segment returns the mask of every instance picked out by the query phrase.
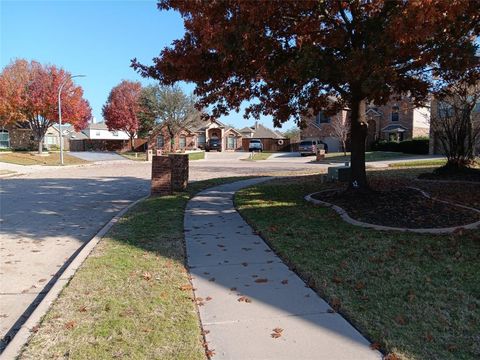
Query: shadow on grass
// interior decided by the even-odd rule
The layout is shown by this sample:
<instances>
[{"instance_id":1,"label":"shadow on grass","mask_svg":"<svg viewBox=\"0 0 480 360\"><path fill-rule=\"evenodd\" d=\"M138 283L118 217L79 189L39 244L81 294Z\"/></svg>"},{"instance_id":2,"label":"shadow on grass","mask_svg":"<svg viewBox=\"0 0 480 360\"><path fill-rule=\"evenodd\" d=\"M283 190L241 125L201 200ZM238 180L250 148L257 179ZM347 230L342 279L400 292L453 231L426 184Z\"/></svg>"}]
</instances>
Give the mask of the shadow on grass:
<instances>
[{"instance_id":1,"label":"shadow on grass","mask_svg":"<svg viewBox=\"0 0 480 360\"><path fill-rule=\"evenodd\" d=\"M326 208L307 205L302 198L306 194L324 189L332 185L319 183L318 177L303 177L301 181L290 179L277 180L240 191L236 197L236 203L241 213L283 259L325 298L331 303L340 304L340 312L372 340L379 343L386 352L393 352L403 359L471 359L480 357L480 347L476 338L477 329L480 322L480 285L478 281L480 248L480 238L478 232L466 231L446 236L413 234L394 232L382 232L355 227L345 223L332 211ZM371 180L387 174L386 179L396 180L412 178L426 169L411 169L371 172ZM290 205L283 207L269 205L283 202Z\"/></svg>"}]
</instances>

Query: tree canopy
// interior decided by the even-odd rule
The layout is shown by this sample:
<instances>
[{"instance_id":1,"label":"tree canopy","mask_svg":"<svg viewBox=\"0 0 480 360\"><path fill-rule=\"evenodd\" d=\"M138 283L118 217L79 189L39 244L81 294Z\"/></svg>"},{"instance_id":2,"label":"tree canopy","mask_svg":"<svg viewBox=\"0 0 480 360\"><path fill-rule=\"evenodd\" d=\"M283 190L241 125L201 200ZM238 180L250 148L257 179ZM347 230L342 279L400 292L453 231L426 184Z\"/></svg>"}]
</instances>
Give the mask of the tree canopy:
<instances>
[{"instance_id":1,"label":"tree canopy","mask_svg":"<svg viewBox=\"0 0 480 360\"><path fill-rule=\"evenodd\" d=\"M163 49L152 65L144 65L134 59L131 65L144 76L152 77L168 85L181 80L195 83L199 107L211 107L213 116L217 117L233 110L239 111L243 101L251 101L245 112L245 116L272 115L277 126L292 118L301 123L302 117L321 110L334 112L348 105L351 111L352 172L350 186L354 188L367 188L365 168L365 144L367 125L364 116L365 103L371 101L383 105L393 94L408 93L414 102L420 103L425 100L436 77L457 74L477 63L475 39L480 29L480 9L478 2L469 0L390 1L374 0L340 1L336 0L314 1L266 1L261 3L249 0L221 1L205 1L160 0L157 5L160 10L177 10L184 19L185 36Z\"/></svg>"},{"instance_id":2,"label":"tree canopy","mask_svg":"<svg viewBox=\"0 0 480 360\"><path fill-rule=\"evenodd\" d=\"M132 146L133 148L133 139L139 128L139 114L141 110L140 97L142 89L140 82L135 82L124 80L121 83L113 88L110 93L106 103L102 109L103 117L105 118L105 122L109 130L122 130L129 134Z\"/></svg>"},{"instance_id":3,"label":"tree canopy","mask_svg":"<svg viewBox=\"0 0 480 360\"><path fill-rule=\"evenodd\" d=\"M87 100L83 99L83 91L81 87L74 84L71 78L71 74L64 70L53 65L43 65L38 62L21 59L17 59L3 69L0 75L0 126L13 122L27 122L33 131L40 147L38 152L42 152L42 145L45 134L49 127L58 122L58 92L61 84L65 82L61 95L62 111L62 121L73 125L76 130L84 129L91 118L91 109Z\"/></svg>"}]
</instances>

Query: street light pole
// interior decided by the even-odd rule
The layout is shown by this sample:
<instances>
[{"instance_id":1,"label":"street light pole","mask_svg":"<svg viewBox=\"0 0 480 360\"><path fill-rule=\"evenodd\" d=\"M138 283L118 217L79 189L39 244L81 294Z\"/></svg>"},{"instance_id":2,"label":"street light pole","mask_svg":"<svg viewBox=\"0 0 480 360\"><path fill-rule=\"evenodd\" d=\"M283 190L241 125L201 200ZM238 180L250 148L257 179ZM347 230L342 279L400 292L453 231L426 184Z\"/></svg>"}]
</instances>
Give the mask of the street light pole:
<instances>
[{"instance_id":1,"label":"street light pole","mask_svg":"<svg viewBox=\"0 0 480 360\"><path fill-rule=\"evenodd\" d=\"M58 103L59 123L59 129L60 149L60 162L62 166L64 165L63 146L62 122L61 103L61 93L68 80L77 77L84 77L87 75L75 75L73 76L67 76L67 77L62 83L59 88L58 95Z\"/></svg>"}]
</instances>

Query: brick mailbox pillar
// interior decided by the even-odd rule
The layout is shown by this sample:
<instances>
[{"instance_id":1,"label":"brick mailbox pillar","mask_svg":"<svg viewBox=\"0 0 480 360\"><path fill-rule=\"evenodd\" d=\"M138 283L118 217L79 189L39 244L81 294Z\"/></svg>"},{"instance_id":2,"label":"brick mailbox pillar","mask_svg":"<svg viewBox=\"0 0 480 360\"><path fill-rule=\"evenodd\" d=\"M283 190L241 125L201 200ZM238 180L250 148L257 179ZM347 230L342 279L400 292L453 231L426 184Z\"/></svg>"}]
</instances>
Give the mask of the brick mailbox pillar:
<instances>
[{"instance_id":1,"label":"brick mailbox pillar","mask_svg":"<svg viewBox=\"0 0 480 360\"><path fill-rule=\"evenodd\" d=\"M153 156L152 163L152 170L151 191L152 195L165 195L170 194L174 191L182 191L186 189L188 181L189 165L188 154L172 154L168 156Z\"/></svg>"},{"instance_id":2,"label":"brick mailbox pillar","mask_svg":"<svg viewBox=\"0 0 480 360\"><path fill-rule=\"evenodd\" d=\"M189 159L188 154L170 154L169 157L171 165L171 185L172 191L184 191L186 188L188 183L189 169Z\"/></svg>"}]
</instances>

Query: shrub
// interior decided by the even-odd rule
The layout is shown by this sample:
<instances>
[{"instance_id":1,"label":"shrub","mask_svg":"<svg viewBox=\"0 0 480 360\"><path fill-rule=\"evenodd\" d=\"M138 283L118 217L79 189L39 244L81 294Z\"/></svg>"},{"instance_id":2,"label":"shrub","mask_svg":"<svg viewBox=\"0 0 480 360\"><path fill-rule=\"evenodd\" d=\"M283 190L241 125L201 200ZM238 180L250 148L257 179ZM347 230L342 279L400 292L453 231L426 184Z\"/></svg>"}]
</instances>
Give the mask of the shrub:
<instances>
[{"instance_id":1,"label":"shrub","mask_svg":"<svg viewBox=\"0 0 480 360\"><path fill-rule=\"evenodd\" d=\"M404 153L413 154L428 154L429 152L429 142L428 138L426 139L415 139L403 141L399 143L399 151Z\"/></svg>"},{"instance_id":2,"label":"shrub","mask_svg":"<svg viewBox=\"0 0 480 360\"><path fill-rule=\"evenodd\" d=\"M427 137L422 137L420 138L416 138L399 142L381 140L377 141L372 144L372 151L380 151L401 152L411 154L428 154L429 150L429 141Z\"/></svg>"}]
</instances>

